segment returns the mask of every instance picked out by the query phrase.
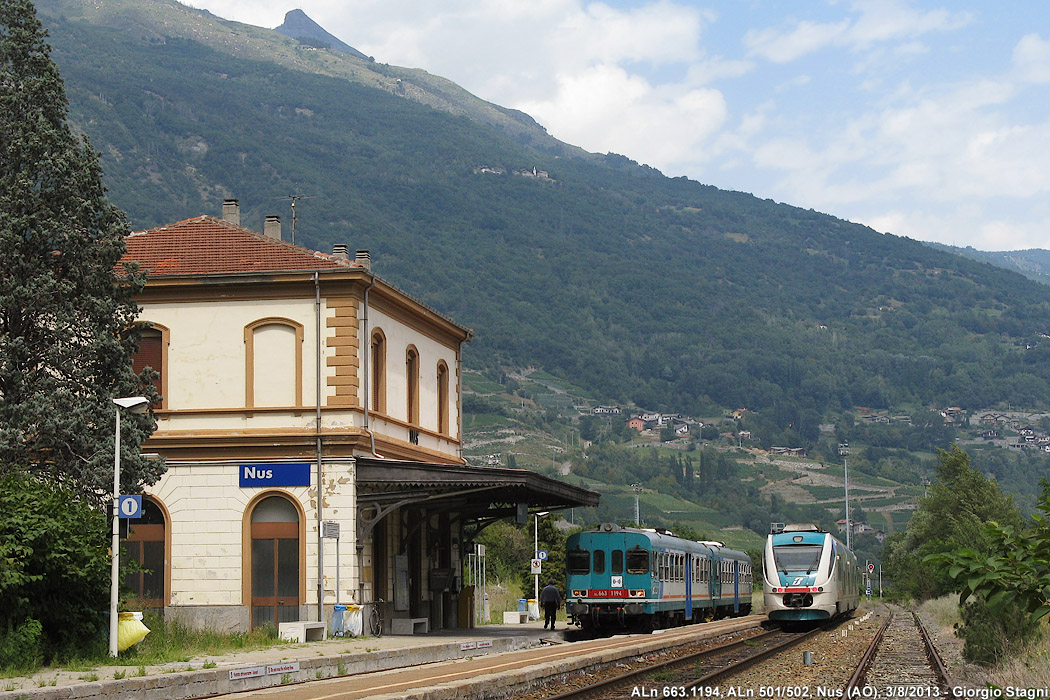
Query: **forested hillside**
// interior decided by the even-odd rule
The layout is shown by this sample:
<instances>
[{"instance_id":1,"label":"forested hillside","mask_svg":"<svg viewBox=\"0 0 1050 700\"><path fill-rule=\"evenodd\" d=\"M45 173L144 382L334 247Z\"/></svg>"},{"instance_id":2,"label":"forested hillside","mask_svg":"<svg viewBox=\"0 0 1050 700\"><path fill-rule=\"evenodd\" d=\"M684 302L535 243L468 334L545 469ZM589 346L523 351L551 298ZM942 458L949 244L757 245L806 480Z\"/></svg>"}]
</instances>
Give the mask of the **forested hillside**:
<instances>
[{"instance_id":1,"label":"forested hillside","mask_svg":"<svg viewBox=\"0 0 1050 700\"><path fill-rule=\"evenodd\" d=\"M932 247L950 251L971 259L989 263L1002 268L1015 271L1033 280L1046 284L1050 284L1050 250L1040 249L1032 249L1012 251L980 251L970 247L962 248L940 244L930 243Z\"/></svg>"},{"instance_id":2,"label":"forested hillside","mask_svg":"<svg viewBox=\"0 0 1050 700\"><path fill-rule=\"evenodd\" d=\"M162 0L140 3L124 27L113 15L103 22L74 0L46 0L39 3L70 98L73 119L101 153L112 202L126 210L136 229L219 211L224 196L241 199L244 224L259 228L264 214L283 214L288 237L288 195L300 194L296 242L328 251L334 242L371 250L377 273L477 331L464 359L469 367L536 366L569 378L602 399L701 415L718 406L758 410L803 441L815 439L822 416L854 407L1045 405L1050 394L1050 290L1022 276L821 214L664 175L621 156L585 154L548 138L529 118L447 89L430 103L355 81L355 75L407 77L399 89L412 93L411 71L307 47L310 58L293 71L288 37L211 18ZM264 60L269 35L282 60ZM153 9L166 12L164 22L150 22Z\"/></svg>"}]
</instances>

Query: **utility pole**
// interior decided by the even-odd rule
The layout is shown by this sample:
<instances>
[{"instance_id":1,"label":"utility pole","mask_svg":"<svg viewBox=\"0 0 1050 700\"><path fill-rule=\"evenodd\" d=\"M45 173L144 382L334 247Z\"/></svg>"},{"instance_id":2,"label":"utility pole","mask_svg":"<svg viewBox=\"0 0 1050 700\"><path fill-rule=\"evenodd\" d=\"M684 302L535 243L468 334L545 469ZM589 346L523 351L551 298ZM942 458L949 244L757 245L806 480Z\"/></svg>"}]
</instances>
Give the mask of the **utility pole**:
<instances>
[{"instance_id":1,"label":"utility pole","mask_svg":"<svg viewBox=\"0 0 1050 700\"><path fill-rule=\"evenodd\" d=\"M636 527L640 527L639 493L641 492L642 488L641 484L635 483L631 485L635 495L635 506L634 519Z\"/></svg>"},{"instance_id":2,"label":"utility pole","mask_svg":"<svg viewBox=\"0 0 1050 700\"><path fill-rule=\"evenodd\" d=\"M847 457L850 453L849 443L845 441L839 444L839 454L843 457L844 467L845 512L846 528L846 545L847 549L851 548L851 537L852 525L849 512L848 487L848 468Z\"/></svg>"}]
</instances>

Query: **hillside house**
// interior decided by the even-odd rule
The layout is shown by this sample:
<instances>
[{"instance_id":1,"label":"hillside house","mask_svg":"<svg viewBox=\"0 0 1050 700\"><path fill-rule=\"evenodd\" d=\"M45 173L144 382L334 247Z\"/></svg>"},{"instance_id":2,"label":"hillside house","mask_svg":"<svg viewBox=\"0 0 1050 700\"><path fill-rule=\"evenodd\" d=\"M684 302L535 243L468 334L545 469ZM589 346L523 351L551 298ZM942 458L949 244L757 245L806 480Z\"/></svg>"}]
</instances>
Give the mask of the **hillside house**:
<instances>
[{"instance_id":1,"label":"hillside house","mask_svg":"<svg viewBox=\"0 0 1050 700\"><path fill-rule=\"evenodd\" d=\"M874 528L863 522L853 521L851 533L853 536L866 535L873 535L879 543L884 543L887 536L885 532ZM847 522L844 518L836 521L837 529L840 535L844 535L847 527Z\"/></svg>"},{"instance_id":2,"label":"hillside house","mask_svg":"<svg viewBox=\"0 0 1050 700\"><path fill-rule=\"evenodd\" d=\"M628 420L627 424L629 429L639 432L646 430L646 425L645 421L638 417L635 417Z\"/></svg>"},{"instance_id":3,"label":"hillside house","mask_svg":"<svg viewBox=\"0 0 1050 700\"><path fill-rule=\"evenodd\" d=\"M473 332L402 292L374 273L367 250L350 259L345 245L326 255L282 242L279 218L268 217L263 235L240 226L237 200L228 200L221 218L203 216L129 235L125 260L138 262L150 276L138 300L145 332L134 365L157 369L161 401L152 408L159 427L142 449L165 457L168 469L159 482L146 489L143 519L132 522L127 551L152 573L126 581L143 602L194 626L242 630L300 620L327 620L332 604L384 602L385 620L422 619L430 629L462 626L463 567L479 528L495 519L598 503L598 494L523 470L469 466L462 455L461 350Z\"/></svg>"}]
</instances>

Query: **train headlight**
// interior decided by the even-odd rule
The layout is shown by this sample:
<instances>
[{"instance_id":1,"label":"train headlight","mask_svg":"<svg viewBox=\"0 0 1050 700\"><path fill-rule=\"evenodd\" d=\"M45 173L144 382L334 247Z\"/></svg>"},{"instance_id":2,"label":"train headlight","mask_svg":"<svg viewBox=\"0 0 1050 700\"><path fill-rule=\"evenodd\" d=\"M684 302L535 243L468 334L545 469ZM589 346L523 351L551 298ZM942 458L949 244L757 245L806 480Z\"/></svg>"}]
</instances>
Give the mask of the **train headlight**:
<instances>
[{"instance_id":1,"label":"train headlight","mask_svg":"<svg viewBox=\"0 0 1050 700\"><path fill-rule=\"evenodd\" d=\"M647 592L643 589L629 589L629 597L634 598L645 598Z\"/></svg>"},{"instance_id":2,"label":"train headlight","mask_svg":"<svg viewBox=\"0 0 1050 700\"><path fill-rule=\"evenodd\" d=\"M586 597L586 591L584 590L574 589L572 592L572 596L575 597L581 598Z\"/></svg>"}]
</instances>

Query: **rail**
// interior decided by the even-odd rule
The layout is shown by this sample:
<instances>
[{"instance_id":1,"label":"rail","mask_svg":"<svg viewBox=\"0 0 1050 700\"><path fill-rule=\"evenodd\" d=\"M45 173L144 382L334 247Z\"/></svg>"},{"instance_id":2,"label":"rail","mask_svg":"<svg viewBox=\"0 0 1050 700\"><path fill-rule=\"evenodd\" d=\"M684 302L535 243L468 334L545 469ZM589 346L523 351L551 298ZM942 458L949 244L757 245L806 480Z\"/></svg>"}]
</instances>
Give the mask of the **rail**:
<instances>
[{"instance_id":1,"label":"rail","mask_svg":"<svg viewBox=\"0 0 1050 700\"><path fill-rule=\"evenodd\" d=\"M862 656L854 672L844 688L844 697L861 697L865 686L924 687L936 685L945 696L952 695L952 686L947 669L926 629L916 613L911 612L911 626L892 612L875 635ZM887 660L886 665L892 668L892 676L882 678L876 677L880 672L874 670L881 650L890 649L893 658ZM885 644L889 635L893 637L891 645Z\"/></svg>"}]
</instances>

